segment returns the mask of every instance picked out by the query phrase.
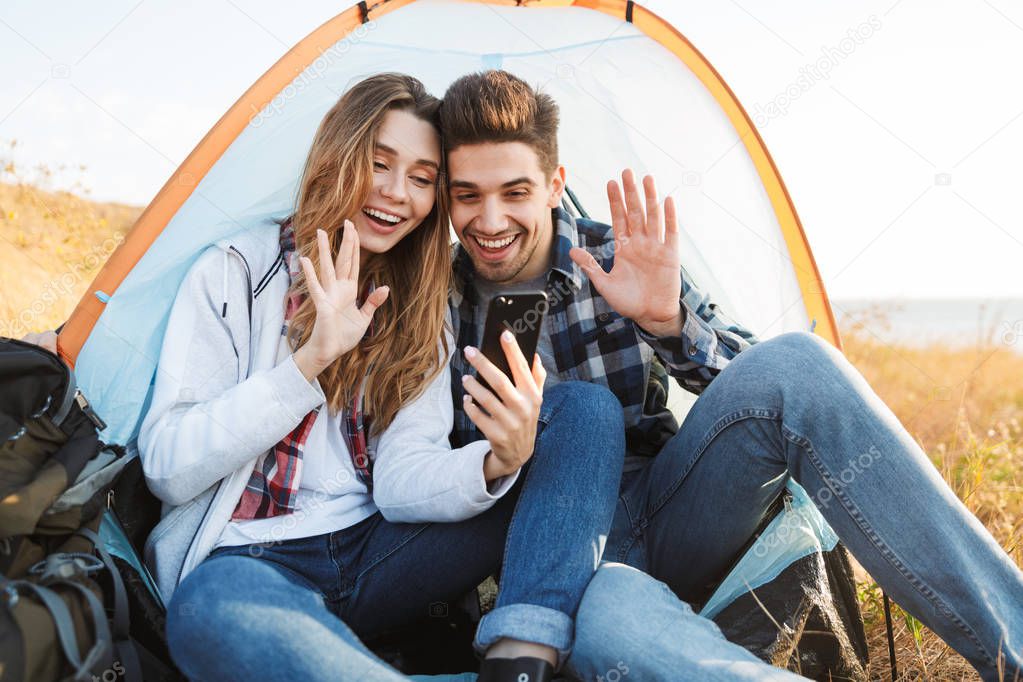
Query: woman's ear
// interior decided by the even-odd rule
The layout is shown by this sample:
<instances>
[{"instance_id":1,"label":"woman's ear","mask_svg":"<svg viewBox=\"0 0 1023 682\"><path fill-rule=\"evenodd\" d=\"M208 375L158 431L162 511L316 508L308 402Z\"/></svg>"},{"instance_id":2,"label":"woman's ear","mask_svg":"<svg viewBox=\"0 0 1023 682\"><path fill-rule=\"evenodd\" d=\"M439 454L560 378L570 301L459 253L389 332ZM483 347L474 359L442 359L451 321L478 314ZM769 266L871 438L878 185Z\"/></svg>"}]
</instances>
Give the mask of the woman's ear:
<instances>
[{"instance_id":1,"label":"woman's ear","mask_svg":"<svg viewBox=\"0 0 1023 682\"><path fill-rule=\"evenodd\" d=\"M549 183L550 192L547 206L552 209L560 205L565 186L565 177L566 175L564 166L558 166L553 175Z\"/></svg>"}]
</instances>

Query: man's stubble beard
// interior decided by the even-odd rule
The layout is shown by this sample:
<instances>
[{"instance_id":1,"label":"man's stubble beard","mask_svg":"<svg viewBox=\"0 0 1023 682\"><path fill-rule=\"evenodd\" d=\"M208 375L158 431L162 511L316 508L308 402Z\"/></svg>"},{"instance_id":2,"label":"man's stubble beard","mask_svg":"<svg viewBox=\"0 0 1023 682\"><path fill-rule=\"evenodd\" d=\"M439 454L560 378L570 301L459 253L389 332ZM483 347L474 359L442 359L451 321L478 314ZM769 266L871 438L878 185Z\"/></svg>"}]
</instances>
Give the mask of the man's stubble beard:
<instances>
[{"instance_id":1,"label":"man's stubble beard","mask_svg":"<svg viewBox=\"0 0 1023 682\"><path fill-rule=\"evenodd\" d=\"M492 264L484 262L480 263L474 261L474 266L478 275L482 276L485 280L497 284L501 284L508 283L515 279L529 263L538 246L538 242L534 242L529 252L527 253L520 249L521 262L517 263L503 263L496 267ZM524 234L520 239L525 238Z\"/></svg>"}]
</instances>

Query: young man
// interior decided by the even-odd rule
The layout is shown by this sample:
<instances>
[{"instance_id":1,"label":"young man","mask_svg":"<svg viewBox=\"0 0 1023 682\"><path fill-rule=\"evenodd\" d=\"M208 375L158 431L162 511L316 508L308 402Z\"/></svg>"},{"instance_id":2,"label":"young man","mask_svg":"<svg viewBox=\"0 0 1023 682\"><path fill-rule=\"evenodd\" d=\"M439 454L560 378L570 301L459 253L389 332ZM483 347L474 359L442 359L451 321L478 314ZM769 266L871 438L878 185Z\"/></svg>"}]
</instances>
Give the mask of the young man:
<instances>
[{"instance_id":1,"label":"young man","mask_svg":"<svg viewBox=\"0 0 1023 682\"><path fill-rule=\"evenodd\" d=\"M566 176L557 154L558 109L554 101L506 72L491 71L460 78L446 92L441 114L447 152L452 224L460 242L453 263L456 289L450 302L459 348L479 345L488 300L498 292L543 289L551 301L538 348L548 374L547 385L576 380L607 385L622 403L630 454L646 457L623 476L620 503L603 557L650 573L686 601L701 602L752 535L791 476L807 490L844 543L884 589L974 665L986 680L1011 679L1023 669L1023 575L975 517L962 505L903 426L840 352L809 332L787 333L763 342L724 315L696 287L680 264L677 211L670 197L660 205L652 177L645 177L640 190L630 170L607 185L613 226L574 218L560 207ZM722 660L746 661L739 646L713 652L695 647L649 656L650 643L634 632L605 647L606 661L584 660L599 649L584 642L622 632L615 611L582 605L574 663L592 672L620 658L633 665L655 658L639 679L670 677L707 655ZM464 402L460 379L471 369L461 354L455 354L451 369L456 411L454 441L458 446L482 437L468 418L480 407ZM667 409L665 371L684 388L700 395L680 429ZM635 581L628 595L666 596ZM595 589L612 574L636 581L635 574L606 572L594 579ZM695 629L699 617L672 606ZM650 612L664 614L664 605L650 604Z\"/></svg>"}]
</instances>

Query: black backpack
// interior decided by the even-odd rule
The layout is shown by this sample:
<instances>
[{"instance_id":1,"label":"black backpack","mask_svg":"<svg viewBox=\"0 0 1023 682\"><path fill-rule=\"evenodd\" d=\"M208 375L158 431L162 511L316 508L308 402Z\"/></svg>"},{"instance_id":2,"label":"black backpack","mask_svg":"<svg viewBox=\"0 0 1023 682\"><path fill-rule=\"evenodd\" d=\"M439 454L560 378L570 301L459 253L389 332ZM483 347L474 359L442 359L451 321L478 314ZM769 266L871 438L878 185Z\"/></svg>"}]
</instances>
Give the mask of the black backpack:
<instances>
[{"instance_id":1,"label":"black backpack","mask_svg":"<svg viewBox=\"0 0 1023 682\"><path fill-rule=\"evenodd\" d=\"M0 633L0 680L109 680L180 679L166 659L139 646L132 635L131 616L139 597L135 572L123 559L112 557L100 536L101 526L121 528L113 514L113 488L126 468L138 470L137 457L128 457L122 447L102 444L96 431L106 427L77 388L73 371L55 354L37 345L0 337Z\"/></svg>"}]
</instances>

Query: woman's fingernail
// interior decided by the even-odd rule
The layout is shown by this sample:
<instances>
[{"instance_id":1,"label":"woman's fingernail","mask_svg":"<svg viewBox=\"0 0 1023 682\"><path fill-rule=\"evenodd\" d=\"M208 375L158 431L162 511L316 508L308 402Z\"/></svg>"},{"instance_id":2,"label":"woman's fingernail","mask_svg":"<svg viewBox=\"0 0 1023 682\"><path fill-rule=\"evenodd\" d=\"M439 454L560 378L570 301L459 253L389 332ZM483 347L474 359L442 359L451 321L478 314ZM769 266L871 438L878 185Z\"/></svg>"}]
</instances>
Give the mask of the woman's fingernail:
<instances>
[{"instance_id":1,"label":"woman's fingernail","mask_svg":"<svg viewBox=\"0 0 1023 682\"><path fill-rule=\"evenodd\" d=\"M470 375L463 375L461 378L463 384L468 383L469 379L470 379Z\"/></svg>"},{"instance_id":2,"label":"woman's fingernail","mask_svg":"<svg viewBox=\"0 0 1023 682\"><path fill-rule=\"evenodd\" d=\"M508 330L502 331L501 338L506 342L512 342L514 339L512 332Z\"/></svg>"},{"instance_id":3,"label":"woman's fingernail","mask_svg":"<svg viewBox=\"0 0 1023 682\"><path fill-rule=\"evenodd\" d=\"M470 346L466 346L464 350L465 356L469 359L473 359L476 355L477 351L474 347Z\"/></svg>"}]
</instances>

